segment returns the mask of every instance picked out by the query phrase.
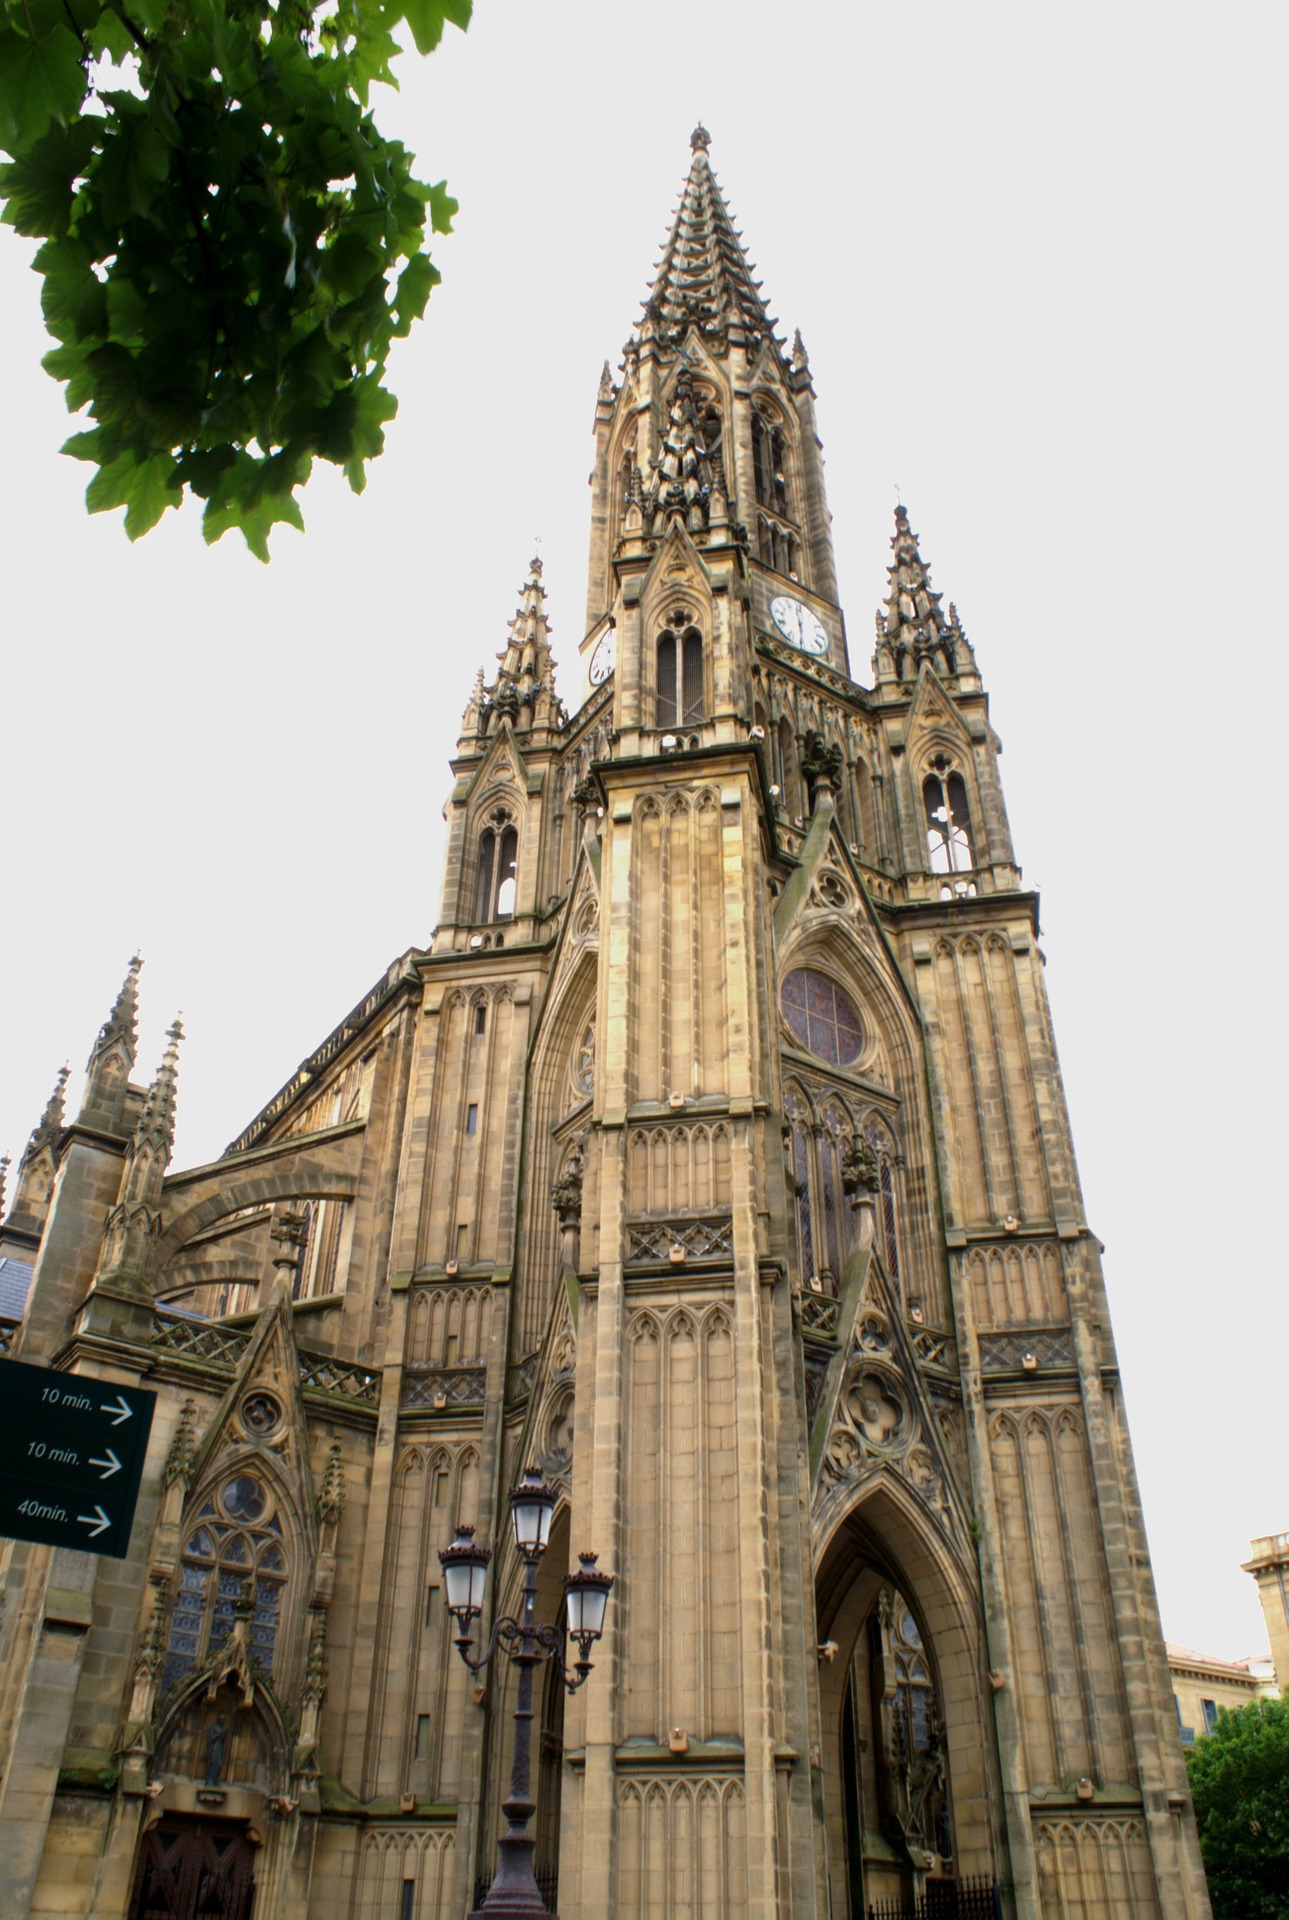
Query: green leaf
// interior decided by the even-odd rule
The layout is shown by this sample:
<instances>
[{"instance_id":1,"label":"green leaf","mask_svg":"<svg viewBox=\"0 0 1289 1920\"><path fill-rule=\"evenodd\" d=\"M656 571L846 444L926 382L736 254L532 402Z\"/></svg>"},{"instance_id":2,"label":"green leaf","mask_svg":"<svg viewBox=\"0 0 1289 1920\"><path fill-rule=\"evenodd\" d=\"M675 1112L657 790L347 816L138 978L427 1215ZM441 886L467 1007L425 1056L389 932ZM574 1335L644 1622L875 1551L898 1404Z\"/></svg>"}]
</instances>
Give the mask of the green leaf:
<instances>
[{"instance_id":1,"label":"green leaf","mask_svg":"<svg viewBox=\"0 0 1289 1920\"><path fill-rule=\"evenodd\" d=\"M83 50L80 40L65 23L57 22L37 40L9 31L0 34L0 142L15 155L42 137L53 123L66 126L79 111L86 92L86 78L82 63Z\"/></svg>"},{"instance_id":2,"label":"green leaf","mask_svg":"<svg viewBox=\"0 0 1289 1920\"><path fill-rule=\"evenodd\" d=\"M86 491L87 509L91 514L110 510L116 507L128 505L134 488L137 464L134 452L126 450L101 469L90 482Z\"/></svg>"},{"instance_id":3,"label":"green leaf","mask_svg":"<svg viewBox=\"0 0 1289 1920\"><path fill-rule=\"evenodd\" d=\"M428 190L428 204L432 230L439 233L448 233L452 231L452 221L459 210L459 202L446 191L446 182L442 181Z\"/></svg>"},{"instance_id":4,"label":"green leaf","mask_svg":"<svg viewBox=\"0 0 1289 1920\"><path fill-rule=\"evenodd\" d=\"M6 166L0 167L0 194L7 199L3 219L24 236L63 235L69 228L74 199L74 182L86 167L95 148L97 136L95 121L83 118L68 128L54 126Z\"/></svg>"},{"instance_id":5,"label":"green leaf","mask_svg":"<svg viewBox=\"0 0 1289 1920\"><path fill-rule=\"evenodd\" d=\"M413 321L422 317L431 289L440 282L441 276L427 254L419 253L414 255L400 274L392 304L392 310L396 318L395 333L401 337L409 333Z\"/></svg>"},{"instance_id":6,"label":"green leaf","mask_svg":"<svg viewBox=\"0 0 1289 1920\"><path fill-rule=\"evenodd\" d=\"M92 55L97 58L105 56L118 64L139 51L137 41L118 13L111 6L103 8L89 33L89 44Z\"/></svg>"},{"instance_id":7,"label":"green leaf","mask_svg":"<svg viewBox=\"0 0 1289 1920\"><path fill-rule=\"evenodd\" d=\"M91 347L79 344L68 344L50 350L42 359L42 367L56 380L67 383L65 401L69 411L75 413L87 404L93 393L93 377L87 365Z\"/></svg>"},{"instance_id":8,"label":"green leaf","mask_svg":"<svg viewBox=\"0 0 1289 1920\"><path fill-rule=\"evenodd\" d=\"M125 518L125 532L132 543L153 527L167 508L178 508L182 495L177 479L175 462L168 452L148 459L136 468L136 476Z\"/></svg>"},{"instance_id":9,"label":"green leaf","mask_svg":"<svg viewBox=\"0 0 1289 1920\"><path fill-rule=\"evenodd\" d=\"M89 251L74 238L49 240L38 252L33 263L36 271L43 275L42 305L50 332L62 340L80 341L106 330L107 306L105 289L93 270L93 265Z\"/></svg>"},{"instance_id":10,"label":"green leaf","mask_svg":"<svg viewBox=\"0 0 1289 1920\"><path fill-rule=\"evenodd\" d=\"M221 503L213 496L203 516L203 536L207 544L212 544L231 528L240 531L252 553L265 564L269 562L268 538L275 524L288 524L303 532L304 522L300 508L292 495L273 493L248 501L232 495Z\"/></svg>"},{"instance_id":11,"label":"green leaf","mask_svg":"<svg viewBox=\"0 0 1289 1920\"><path fill-rule=\"evenodd\" d=\"M101 465L112 443L108 428L99 427L70 436L59 451L74 458L93 461Z\"/></svg>"}]
</instances>

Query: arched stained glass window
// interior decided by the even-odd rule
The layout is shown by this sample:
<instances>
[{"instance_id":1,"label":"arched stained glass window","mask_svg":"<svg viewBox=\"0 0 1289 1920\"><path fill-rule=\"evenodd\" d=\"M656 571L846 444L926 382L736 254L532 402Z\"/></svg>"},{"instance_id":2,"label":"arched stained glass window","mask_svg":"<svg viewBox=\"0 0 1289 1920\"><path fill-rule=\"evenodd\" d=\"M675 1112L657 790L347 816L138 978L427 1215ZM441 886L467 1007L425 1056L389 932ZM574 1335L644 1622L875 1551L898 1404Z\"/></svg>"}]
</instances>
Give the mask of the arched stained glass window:
<instances>
[{"instance_id":1,"label":"arched stained glass window","mask_svg":"<svg viewBox=\"0 0 1289 1920\"><path fill-rule=\"evenodd\" d=\"M267 1673L272 1672L286 1571L281 1525L264 1484L253 1474L241 1473L205 1502L184 1547L161 1680L163 1690L224 1643L234 1624L238 1602L245 1594L252 1602L249 1645Z\"/></svg>"},{"instance_id":2,"label":"arched stained glass window","mask_svg":"<svg viewBox=\"0 0 1289 1920\"><path fill-rule=\"evenodd\" d=\"M810 1052L832 1065L848 1065L858 1059L865 1042L858 1012L843 989L827 975L810 968L800 968L788 974L783 985L781 1000L785 1020L794 1037Z\"/></svg>"}]
</instances>

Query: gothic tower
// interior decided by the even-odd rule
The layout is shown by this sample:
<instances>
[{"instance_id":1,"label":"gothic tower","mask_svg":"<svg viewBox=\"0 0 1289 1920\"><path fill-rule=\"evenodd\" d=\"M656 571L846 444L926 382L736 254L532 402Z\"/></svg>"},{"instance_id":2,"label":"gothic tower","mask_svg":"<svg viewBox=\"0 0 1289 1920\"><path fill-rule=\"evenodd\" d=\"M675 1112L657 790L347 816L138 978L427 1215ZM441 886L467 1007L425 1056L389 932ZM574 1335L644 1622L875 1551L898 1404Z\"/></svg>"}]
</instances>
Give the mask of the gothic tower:
<instances>
[{"instance_id":1,"label":"gothic tower","mask_svg":"<svg viewBox=\"0 0 1289 1920\"><path fill-rule=\"evenodd\" d=\"M495 1664L477 1685L453 1656L437 1554L466 1521L494 1546L485 1617L514 1610L522 1571L506 1539L506 1490L532 1461L560 1494L538 1600L553 1616L572 1551L594 1548L618 1581L594 1676L569 1702L553 1676L539 1699L537 1871L564 1920L809 1920L1001 1911L1020 1920L1208 1920L1094 1237L1084 1217L1037 948L1037 902L1014 859L984 685L955 607L944 610L902 506L867 689L852 677L806 350L780 340L716 181L703 128L639 327L599 384L582 685L572 716L557 697L541 564L534 560L493 677L477 676L453 760L443 907L431 945L402 955L214 1165L169 1173L179 1028L149 1092L131 1085L138 962L99 1041L79 1121L48 1113L33 1137L9 1242L35 1269L14 1354L157 1389L157 1430L129 1561L13 1546L5 1564L0 1867L28 1913L178 1914L199 1870L265 1919L462 1920L497 1856L514 1680Z\"/></svg>"}]
</instances>

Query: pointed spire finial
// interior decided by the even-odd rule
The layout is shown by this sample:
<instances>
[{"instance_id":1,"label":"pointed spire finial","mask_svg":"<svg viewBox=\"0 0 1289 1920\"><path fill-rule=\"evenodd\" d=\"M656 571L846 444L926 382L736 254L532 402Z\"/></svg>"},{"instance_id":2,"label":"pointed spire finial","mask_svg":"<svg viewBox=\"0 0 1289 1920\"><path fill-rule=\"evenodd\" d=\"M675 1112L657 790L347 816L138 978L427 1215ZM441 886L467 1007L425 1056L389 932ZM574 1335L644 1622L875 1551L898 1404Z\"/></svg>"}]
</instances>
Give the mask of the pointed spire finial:
<instances>
[{"instance_id":1,"label":"pointed spire finial","mask_svg":"<svg viewBox=\"0 0 1289 1920\"><path fill-rule=\"evenodd\" d=\"M11 1156L6 1152L0 1159L0 1220L3 1220L5 1203L5 1191L8 1171L11 1165Z\"/></svg>"},{"instance_id":2,"label":"pointed spire finial","mask_svg":"<svg viewBox=\"0 0 1289 1920\"><path fill-rule=\"evenodd\" d=\"M701 151L706 153L710 147L711 135L700 121L695 127L690 138L691 151L696 152Z\"/></svg>"},{"instance_id":3,"label":"pointed spire finial","mask_svg":"<svg viewBox=\"0 0 1289 1920\"><path fill-rule=\"evenodd\" d=\"M87 1067L92 1072L96 1062L115 1041L123 1042L133 1061L134 1046L137 1038L138 982L143 962L142 955L136 951L129 964L126 976L112 1009L97 1038Z\"/></svg>"}]
</instances>

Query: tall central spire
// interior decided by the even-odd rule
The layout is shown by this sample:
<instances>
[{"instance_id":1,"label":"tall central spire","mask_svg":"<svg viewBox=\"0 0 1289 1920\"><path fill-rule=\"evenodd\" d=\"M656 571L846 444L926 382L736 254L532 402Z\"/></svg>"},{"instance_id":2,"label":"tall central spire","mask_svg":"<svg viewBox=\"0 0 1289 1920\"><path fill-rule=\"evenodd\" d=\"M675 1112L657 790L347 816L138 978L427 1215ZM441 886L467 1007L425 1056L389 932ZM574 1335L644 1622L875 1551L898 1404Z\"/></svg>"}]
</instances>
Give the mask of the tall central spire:
<instances>
[{"instance_id":1,"label":"tall central spire","mask_svg":"<svg viewBox=\"0 0 1289 1920\"><path fill-rule=\"evenodd\" d=\"M664 336L679 340L691 323L705 333L724 332L732 322L741 324L756 343L776 325L768 311L708 160L709 133L699 124L691 137L692 160L682 195L645 307L646 316Z\"/></svg>"}]
</instances>

